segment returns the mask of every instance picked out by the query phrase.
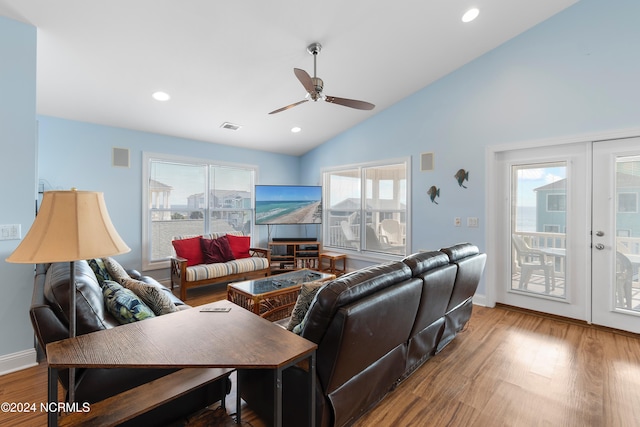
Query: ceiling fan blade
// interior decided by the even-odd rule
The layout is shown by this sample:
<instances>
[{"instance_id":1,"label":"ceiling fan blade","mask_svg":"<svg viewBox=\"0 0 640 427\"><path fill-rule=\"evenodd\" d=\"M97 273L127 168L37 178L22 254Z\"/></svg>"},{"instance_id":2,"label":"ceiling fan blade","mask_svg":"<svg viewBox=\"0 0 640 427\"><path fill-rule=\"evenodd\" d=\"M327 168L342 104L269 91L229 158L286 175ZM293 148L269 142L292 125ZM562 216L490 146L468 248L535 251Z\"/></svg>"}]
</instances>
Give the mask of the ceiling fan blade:
<instances>
[{"instance_id":1,"label":"ceiling fan blade","mask_svg":"<svg viewBox=\"0 0 640 427\"><path fill-rule=\"evenodd\" d=\"M298 105L308 101L308 99L304 99L304 100L297 102L281 108L273 111L268 114L273 114L281 112L292 108Z\"/></svg>"},{"instance_id":2,"label":"ceiling fan blade","mask_svg":"<svg viewBox=\"0 0 640 427\"><path fill-rule=\"evenodd\" d=\"M316 90L311 78L307 72L301 69L295 68L294 69L294 73L298 79L302 84L307 91L307 92L311 94L316 93Z\"/></svg>"},{"instance_id":3,"label":"ceiling fan blade","mask_svg":"<svg viewBox=\"0 0 640 427\"><path fill-rule=\"evenodd\" d=\"M372 110L375 106L375 105L367 102L356 100L349 99L330 96L326 96L326 102L337 104L352 108L363 110Z\"/></svg>"}]
</instances>

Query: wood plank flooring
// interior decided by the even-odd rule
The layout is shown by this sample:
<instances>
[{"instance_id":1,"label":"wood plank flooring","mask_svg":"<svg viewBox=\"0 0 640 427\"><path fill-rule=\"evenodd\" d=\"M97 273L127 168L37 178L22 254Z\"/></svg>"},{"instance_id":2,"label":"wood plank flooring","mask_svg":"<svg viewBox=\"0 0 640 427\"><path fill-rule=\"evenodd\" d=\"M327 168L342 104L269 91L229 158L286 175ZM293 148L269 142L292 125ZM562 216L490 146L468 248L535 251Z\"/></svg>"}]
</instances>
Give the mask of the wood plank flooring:
<instances>
[{"instance_id":1,"label":"wood plank flooring","mask_svg":"<svg viewBox=\"0 0 640 427\"><path fill-rule=\"evenodd\" d=\"M383 426L634 426L640 426L640 336L503 307L494 308L474 307L472 318L467 327L443 351L427 362L393 391L376 407L355 423L356 427ZM0 377L0 402L20 402L35 403L46 402L46 366L42 365ZM22 414L0 412L0 426L33 426L46 425L46 415L41 413ZM227 297L225 286L215 285L190 291L188 303L194 306ZM264 427L264 423L243 405L243 426ZM228 413L235 413L235 397L233 389L227 400Z\"/></svg>"}]
</instances>

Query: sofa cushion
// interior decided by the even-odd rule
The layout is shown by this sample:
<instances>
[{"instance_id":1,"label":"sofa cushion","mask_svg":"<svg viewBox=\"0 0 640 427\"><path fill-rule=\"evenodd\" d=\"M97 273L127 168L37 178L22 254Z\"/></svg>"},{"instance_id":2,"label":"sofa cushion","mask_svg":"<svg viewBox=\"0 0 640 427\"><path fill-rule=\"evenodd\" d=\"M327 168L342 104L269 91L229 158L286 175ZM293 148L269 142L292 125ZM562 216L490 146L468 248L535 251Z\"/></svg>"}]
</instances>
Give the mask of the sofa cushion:
<instances>
[{"instance_id":1,"label":"sofa cushion","mask_svg":"<svg viewBox=\"0 0 640 427\"><path fill-rule=\"evenodd\" d=\"M257 257L251 257L247 258L237 259L223 263L207 264L192 266L186 268L185 280L190 282L195 281L217 278L233 274L246 273L266 269L270 266L267 258Z\"/></svg>"},{"instance_id":2,"label":"sofa cushion","mask_svg":"<svg viewBox=\"0 0 640 427\"><path fill-rule=\"evenodd\" d=\"M178 311L176 305L174 304L164 288L158 285L152 284L129 278L125 278L119 283L124 287L132 291L147 305L151 308L155 315L162 315Z\"/></svg>"},{"instance_id":3,"label":"sofa cushion","mask_svg":"<svg viewBox=\"0 0 640 427\"><path fill-rule=\"evenodd\" d=\"M339 308L393 285L411 278L411 269L399 260L372 266L346 274L330 282L320 290L308 313L309 318L301 334L305 338L315 343L319 343L326 331L328 325Z\"/></svg>"},{"instance_id":4,"label":"sofa cushion","mask_svg":"<svg viewBox=\"0 0 640 427\"><path fill-rule=\"evenodd\" d=\"M236 236L231 234L227 234L227 238L232 252L235 259L247 258L250 257L249 251L250 247L250 236Z\"/></svg>"},{"instance_id":5,"label":"sofa cushion","mask_svg":"<svg viewBox=\"0 0 640 427\"><path fill-rule=\"evenodd\" d=\"M102 259L97 258L93 259L86 260L96 276L100 285L107 280L113 280L108 271Z\"/></svg>"},{"instance_id":6,"label":"sofa cushion","mask_svg":"<svg viewBox=\"0 0 640 427\"><path fill-rule=\"evenodd\" d=\"M203 263L206 264L225 262L235 259L228 240L226 236L224 236L214 239L209 239L201 238L201 245L203 257Z\"/></svg>"},{"instance_id":7,"label":"sofa cushion","mask_svg":"<svg viewBox=\"0 0 640 427\"><path fill-rule=\"evenodd\" d=\"M203 263L203 256L200 242L201 236L175 240L172 240L172 244L178 257L183 258L187 260L187 266L191 266L201 264Z\"/></svg>"},{"instance_id":8,"label":"sofa cushion","mask_svg":"<svg viewBox=\"0 0 640 427\"><path fill-rule=\"evenodd\" d=\"M301 285L301 290L293 309L287 328L289 330L299 334L301 327L294 329L302 322L306 315L313 299L320 288L328 282L325 281L317 281L313 282L306 282Z\"/></svg>"},{"instance_id":9,"label":"sofa cushion","mask_svg":"<svg viewBox=\"0 0 640 427\"><path fill-rule=\"evenodd\" d=\"M103 282L102 289L105 301L105 305L107 309L121 325L153 317L155 317L154 312L132 291L123 287L114 281L107 280Z\"/></svg>"},{"instance_id":10,"label":"sofa cushion","mask_svg":"<svg viewBox=\"0 0 640 427\"><path fill-rule=\"evenodd\" d=\"M112 280L119 282L123 279L130 277L124 268L114 259L110 257L101 258Z\"/></svg>"}]
</instances>

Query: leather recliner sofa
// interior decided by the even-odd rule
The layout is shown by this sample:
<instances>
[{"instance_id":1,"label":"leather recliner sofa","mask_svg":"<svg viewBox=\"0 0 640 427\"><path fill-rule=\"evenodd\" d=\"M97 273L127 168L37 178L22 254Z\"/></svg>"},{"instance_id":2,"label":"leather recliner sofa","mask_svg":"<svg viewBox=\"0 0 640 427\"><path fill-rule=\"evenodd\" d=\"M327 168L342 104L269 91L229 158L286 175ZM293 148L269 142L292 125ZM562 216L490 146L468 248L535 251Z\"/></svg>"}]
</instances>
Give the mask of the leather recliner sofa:
<instances>
[{"instance_id":1,"label":"leather recliner sofa","mask_svg":"<svg viewBox=\"0 0 640 427\"><path fill-rule=\"evenodd\" d=\"M70 267L70 263L37 264L30 314L31 322L41 349L46 355L46 345L69 337L68 320L69 307L68 292ZM176 371L164 369L80 369L76 372L75 401L93 403L167 375ZM190 392L131 420L123 425L165 426L184 419L189 415L224 398L230 391L231 384L228 376ZM89 333L119 326L118 322L105 308L102 290L93 271L85 260L75 262L76 279L77 335ZM149 276L140 276L136 271L128 271L129 275L138 280L160 286L167 292L172 301L179 309L189 308L166 288ZM67 370L59 370L59 379L66 392L69 388ZM119 350L113 347L115 353Z\"/></svg>"},{"instance_id":2,"label":"leather recliner sofa","mask_svg":"<svg viewBox=\"0 0 640 427\"><path fill-rule=\"evenodd\" d=\"M472 308L472 297L481 278L486 260L486 254L481 254L476 246L466 243L437 251L416 253L401 260L373 266L349 273L329 282L318 291L305 318L301 336L317 344L316 425L321 427L350 425L380 401L402 381L450 342L469 320ZM286 426L305 426L309 411L306 373L303 367L295 366L283 371L283 421ZM246 370L238 373L242 396L251 408L267 422L272 422L273 406L273 375L267 370Z\"/></svg>"}]
</instances>

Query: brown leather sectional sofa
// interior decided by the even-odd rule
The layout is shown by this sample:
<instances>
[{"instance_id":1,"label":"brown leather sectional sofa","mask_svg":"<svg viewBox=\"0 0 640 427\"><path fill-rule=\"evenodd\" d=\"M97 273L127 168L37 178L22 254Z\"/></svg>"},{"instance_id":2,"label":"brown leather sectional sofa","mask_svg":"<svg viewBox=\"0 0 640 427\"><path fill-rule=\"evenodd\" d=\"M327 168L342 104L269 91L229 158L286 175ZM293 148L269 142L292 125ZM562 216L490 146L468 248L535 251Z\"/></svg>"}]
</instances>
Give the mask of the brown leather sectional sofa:
<instances>
[{"instance_id":1,"label":"brown leather sectional sofa","mask_svg":"<svg viewBox=\"0 0 640 427\"><path fill-rule=\"evenodd\" d=\"M37 264L30 315L31 321L39 344L43 352L49 343L69 337L67 312L69 312L68 292L70 263ZM76 401L93 403L169 374L176 370L154 369L83 369L76 372ZM79 335L119 326L119 322L105 309L102 291L95 274L85 260L75 262L76 277L77 331ZM129 421L124 425L165 426L181 420L201 409L222 399L230 392L230 380L226 377L197 389ZM130 271L132 277L145 282L160 285L152 278ZM60 380L65 390L69 390L67 370L60 370ZM178 308L189 308L164 287L163 288Z\"/></svg>"},{"instance_id":2,"label":"brown leather sectional sofa","mask_svg":"<svg viewBox=\"0 0 640 427\"><path fill-rule=\"evenodd\" d=\"M472 298L482 275L486 261L486 254L481 254L476 246L467 243L436 251L413 254L403 260L369 267L344 275L321 288L311 305L301 335L318 344L317 357L316 425L321 427L350 425L380 401L404 379L448 344L469 320L472 309ZM309 409L305 371L298 366L287 369L283 374L283 409L284 425L297 427L305 425ZM273 412L273 375L268 371L252 370L238 372L243 399L266 421L272 420Z\"/></svg>"}]
</instances>

